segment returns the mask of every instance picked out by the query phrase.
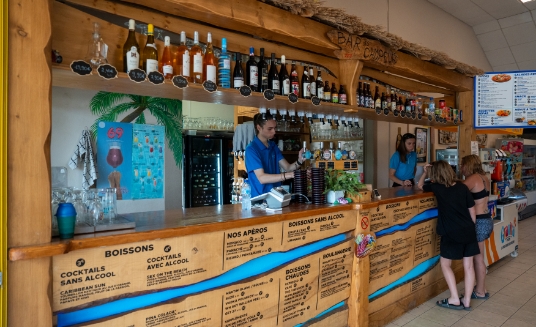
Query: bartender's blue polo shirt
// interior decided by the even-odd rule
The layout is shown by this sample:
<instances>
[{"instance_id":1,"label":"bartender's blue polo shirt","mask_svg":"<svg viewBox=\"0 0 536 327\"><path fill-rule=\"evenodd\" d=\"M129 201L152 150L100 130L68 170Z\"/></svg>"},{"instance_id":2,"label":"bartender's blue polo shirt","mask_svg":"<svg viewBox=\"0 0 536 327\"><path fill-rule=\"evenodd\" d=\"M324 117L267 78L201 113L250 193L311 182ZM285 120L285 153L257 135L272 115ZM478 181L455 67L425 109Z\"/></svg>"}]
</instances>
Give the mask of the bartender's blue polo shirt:
<instances>
[{"instance_id":1,"label":"bartender's blue polo shirt","mask_svg":"<svg viewBox=\"0 0 536 327\"><path fill-rule=\"evenodd\" d=\"M280 186L281 182L266 184L261 184L254 172L256 170L262 168L266 174L280 174L279 161L284 157L274 141L268 141L270 147L266 147L256 136L253 141L246 147L246 152L245 163L251 189L251 196L254 197L269 192L274 187Z\"/></svg>"},{"instance_id":2,"label":"bartender's blue polo shirt","mask_svg":"<svg viewBox=\"0 0 536 327\"><path fill-rule=\"evenodd\" d=\"M389 169L395 169L395 177L403 181L415 178L414 174L417 160L417 155L415 151L406 154L406 163L402 163L400 160L400 155L398 151L395 151L390 160Z\"/></svg>"}]
</instances>

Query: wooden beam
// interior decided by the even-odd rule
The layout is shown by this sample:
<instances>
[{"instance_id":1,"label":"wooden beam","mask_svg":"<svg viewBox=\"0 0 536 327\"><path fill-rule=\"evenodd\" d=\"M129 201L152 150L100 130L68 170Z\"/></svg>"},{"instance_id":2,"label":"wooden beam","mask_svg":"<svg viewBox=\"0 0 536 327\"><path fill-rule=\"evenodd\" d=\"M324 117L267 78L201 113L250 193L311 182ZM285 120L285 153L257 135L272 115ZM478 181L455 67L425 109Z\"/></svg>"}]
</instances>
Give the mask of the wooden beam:
<instances>
[{"instance_id":1,"label":"wooden beam","mask_svg":"<svg viewBox=\"0 0 536 327\"><path fill-rule=\"evenodd\" d=\"M339 63L340 70L339 68L340 73L339 80L341 85L345 85L347 94L347 104L349 105L356 106L357 104L356 94L357 86L361 73L363 66L363 62L359 60L341 60Z\"/></svg>"},{"instance_id":2,"label":"wooden beam","mask_svg":"<svg viewBox=\"0 0 536 327\"><path fill-rule=\"evenodd\" d=\"M51 91L51 18L52 0L9 0L9 39L8 142L8 247L33 245L50 242L51 235L50 178ZM52 282L50 257L25 262L9 264L8 295L8 316L9 326L17 327L34 326L52 326L51 300L49 289ZM30 315L28 308L33 308Z\"/></svg>"},{"instance_id":3,"label":"wooden beam","mask_svg":"<svg viewBox=\"0 0 536 327\"><path fill-rule=\"evenodd\" d=\"M474 127L474 92L470 91L471 92L461 92L457 93L456 100L457 106L463 113L464 124L458 127L458 164L460 164L463 157L471 154L471 141L476 141L476 133Z\"/></svg>"},{"instance_id":4,"label":"wooden beam","mask_svg":"<svg viewBox=\"0 0 536 327\"><path fill-rule=\"evenodd\" d=\"M400 89L413 92L415 93L422 92L439 93L452 95L456 92L443 88L431 85L422 83L421 82L385 73L381 71L367 67L364 67L361 74L362 75L368 76Z\"/></svg>"}]
</instances>

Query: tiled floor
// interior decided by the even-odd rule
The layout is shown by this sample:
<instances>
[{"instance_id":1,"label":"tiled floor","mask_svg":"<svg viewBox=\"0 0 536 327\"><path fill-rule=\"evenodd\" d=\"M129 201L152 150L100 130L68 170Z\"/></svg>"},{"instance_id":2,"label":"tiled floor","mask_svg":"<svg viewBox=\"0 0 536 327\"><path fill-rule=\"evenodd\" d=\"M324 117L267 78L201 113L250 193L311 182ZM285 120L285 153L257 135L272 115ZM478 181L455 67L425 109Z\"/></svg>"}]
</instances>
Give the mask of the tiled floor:
<instances>
[{"instance_id":1,"label":"tiled floor","mask_svg":"<svg viewBox=\"0 0 536 327\"><path fill-rule=\"evenodd\" d=\"M519 254L517 258L507 256L496 263L490 266L486 280L487 289L491 296L488 300L471 300L472 311L446 309L436 306L436 301L449 297L448 290L393 321L386 327L441 327L445 326L462 327L487 327L494 326L515 327L536 326L536 216L521 221L519 225ZM463 280L458 286L460 294L464 294Z\"/></svg>"}]
</instances>

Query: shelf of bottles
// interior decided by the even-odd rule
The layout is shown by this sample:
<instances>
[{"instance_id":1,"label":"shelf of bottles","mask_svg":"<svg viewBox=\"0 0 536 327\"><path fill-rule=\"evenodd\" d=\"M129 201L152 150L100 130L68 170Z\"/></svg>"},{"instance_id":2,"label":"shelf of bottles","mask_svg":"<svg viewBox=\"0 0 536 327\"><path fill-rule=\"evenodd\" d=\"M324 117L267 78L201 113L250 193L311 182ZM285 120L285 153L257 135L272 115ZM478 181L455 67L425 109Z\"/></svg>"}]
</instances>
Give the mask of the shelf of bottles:
<instances>
[{"instance_id":1,"label":"shelf of bottles","mask_svg":"<svg viewBox=\"0 0 536 327\"><path fill-rule=\"evenodd\" d=\"M72 66L53 64L53 85L122 93L251 107L283 109L329 114L355 113L359 118L386 121L399 122L405 118L395 116L398 109L379 111L387 101L370 94L370 89L346 90L346 85L338 85L323 79L322 71L329 73L326 68L320 69L320 64L313 65L291 61L289 71L285 56L275 57L274 52L267 58L264 47L260 49L260 56L255 56L255 49L250 48L249 59L242 65L242 54L227 52L227 39L221 39L221 51L213 46L211 33L208 33L206 47L199 42L199 32L194 32L193 44L188 44L185 31L181 32L179 46L170 44L170 38L165 35L163 51L158 51L153 33L153 25L147 24L147 40L145 46L141 47L136 38L134 20L130 20L128 37L123 46L119 69L109 65L105 53L98 50L106 47L99 33L97 24L92 35L92 40L88 58L84 58L94 71L88 74L86 70L80 76L71 72ZM406 115L406 121L414 120L420 125L453 124L431 116L432 120L424 115L410 115ZM348 92L362 93L363 99L356 105L348 105ZM108 73L115 71L115 74L101 74L100 68L107 65ZM299 71L303 71L301 78L297 75ZM140 73L139 79L132 76Z\"/></svg>"}]
</instances>

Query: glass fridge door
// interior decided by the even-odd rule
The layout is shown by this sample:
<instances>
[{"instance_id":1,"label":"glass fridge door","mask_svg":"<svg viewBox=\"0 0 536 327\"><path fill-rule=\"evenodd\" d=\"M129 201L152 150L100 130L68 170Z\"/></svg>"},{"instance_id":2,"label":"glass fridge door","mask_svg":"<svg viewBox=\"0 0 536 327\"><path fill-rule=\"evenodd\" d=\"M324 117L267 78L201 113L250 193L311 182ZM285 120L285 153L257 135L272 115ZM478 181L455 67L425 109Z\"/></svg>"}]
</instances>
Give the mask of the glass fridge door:
<instances>
[{"instance_id":1,"label":"glass fridge door","mask_svg":"<svg viewBox=\"0 0 536 327\"><path fill-rule=\"evenodd\" d=\"M203 138L193 138L191 146L191 168L192 174L191 187L192 207L215 205L223 204L222 179L222 148L221 139Z\"/></svg>"}]
</instances>

